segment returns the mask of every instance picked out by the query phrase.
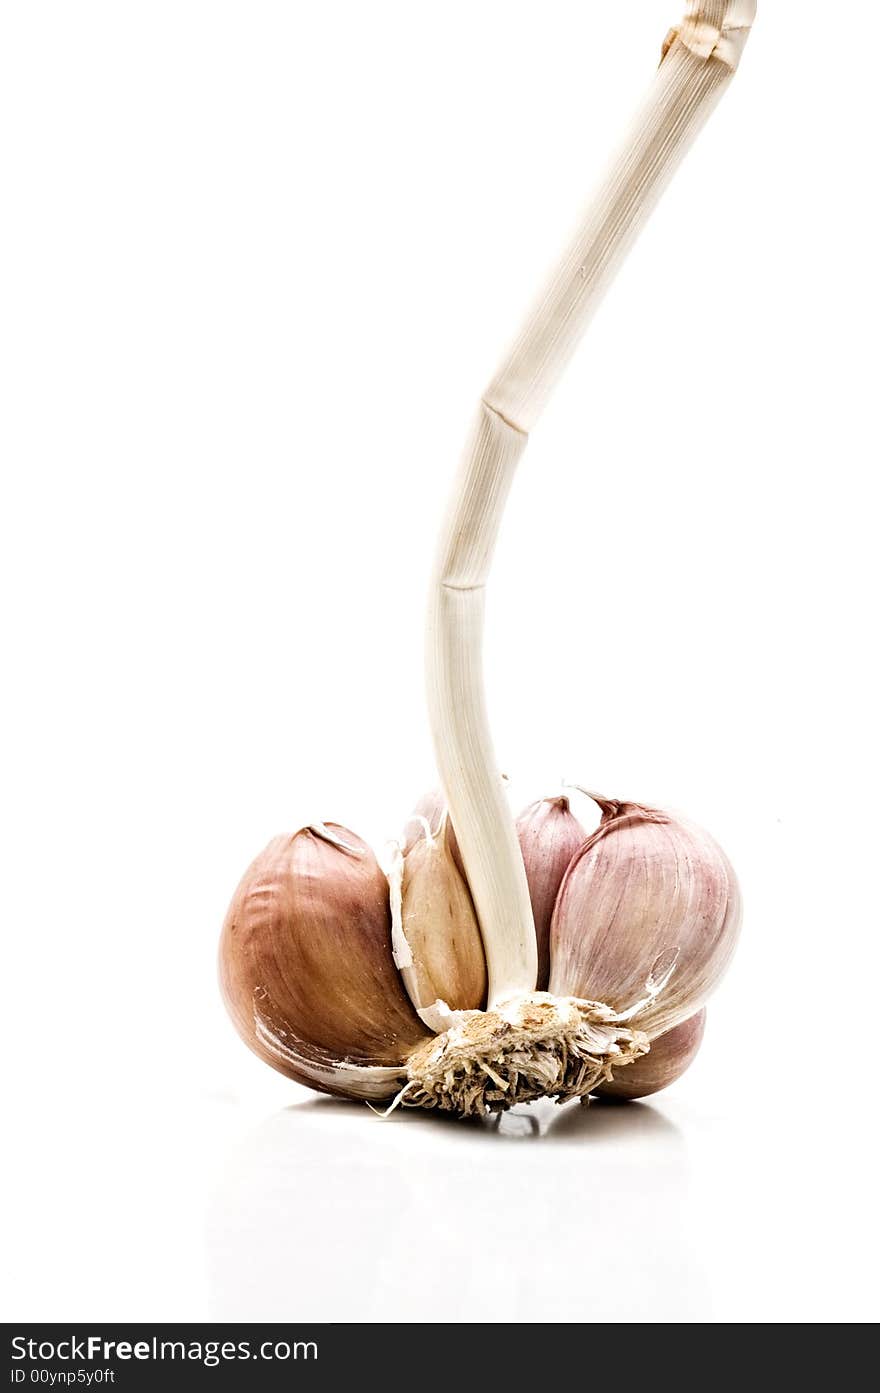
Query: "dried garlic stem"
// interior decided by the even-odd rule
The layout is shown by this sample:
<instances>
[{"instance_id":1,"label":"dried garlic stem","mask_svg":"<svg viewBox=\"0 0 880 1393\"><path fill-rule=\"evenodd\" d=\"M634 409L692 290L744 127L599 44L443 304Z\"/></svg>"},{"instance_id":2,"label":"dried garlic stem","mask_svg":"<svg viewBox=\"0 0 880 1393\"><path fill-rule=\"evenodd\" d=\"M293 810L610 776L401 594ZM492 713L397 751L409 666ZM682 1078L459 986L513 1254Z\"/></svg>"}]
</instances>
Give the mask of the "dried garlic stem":
<instances>
[{"instance_id":1,"label":"dried garlic stem","mask_svg":"<svg viewBox=\"0 0 880 1393\"><path fill-rule=\"evenodd\" d=\"M514 345L485 393L441 533L427 619L427 694L437 762L481 926L489 972L489 1007L535 986L537 967L535 932L522 858L493 752L483 690L481 654L485 585L507 495L529 432L576 347L597 304L662 191L730 81L755 15L755 0L691 0L684 20L670 35L651 90L631 132L596 193L580 231L545 286Z\"/></svg>"}]
</instances>

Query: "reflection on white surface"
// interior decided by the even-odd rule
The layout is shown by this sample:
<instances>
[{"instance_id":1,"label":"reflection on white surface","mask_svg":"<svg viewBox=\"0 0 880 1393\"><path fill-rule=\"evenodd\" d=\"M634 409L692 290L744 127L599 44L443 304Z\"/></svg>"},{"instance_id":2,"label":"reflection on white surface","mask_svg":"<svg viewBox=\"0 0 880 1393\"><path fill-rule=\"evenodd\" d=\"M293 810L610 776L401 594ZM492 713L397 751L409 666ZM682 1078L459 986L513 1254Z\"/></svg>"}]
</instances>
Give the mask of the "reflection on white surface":
<instances>
[{"instance_id":1,"label":"reflection on white surface","mask_svg":"<svg viewBox=\"0 0 880 1393\"><path fill-rule=\"evenodd\" d=\"M707 1287L688 1233L688 1153L679 1129L651 1105L532 1105L489 1120L464 1123L426 1113L396 1114L382 1122L361 1109L320 1097L280 1110L249 1134L231 1158L207 1209L207 1245L211 1317L218 1320L589 1321L690 1321L710 1318Z\"/></svg>"}]
</instances>

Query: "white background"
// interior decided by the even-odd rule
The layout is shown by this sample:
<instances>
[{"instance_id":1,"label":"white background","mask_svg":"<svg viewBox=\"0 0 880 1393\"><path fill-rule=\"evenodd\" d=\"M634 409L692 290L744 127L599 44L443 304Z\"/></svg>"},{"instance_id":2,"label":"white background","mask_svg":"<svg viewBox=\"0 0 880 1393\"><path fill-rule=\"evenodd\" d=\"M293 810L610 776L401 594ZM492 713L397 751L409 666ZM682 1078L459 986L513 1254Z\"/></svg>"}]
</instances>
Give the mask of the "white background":
<instances>
[{"instance_id":1,"label":"white background","mask_svg":"<svg viewBox=\"0 0 880 1393\"><path fill-rule=\"evenodd\" d=\"M434 776L422 694L422 610L435 527L476 399L652 75L676 0L610 6L595 0L297 3L53 3L4 6L0 44L3 522L3 996L6 1319L847 1321L874 1317L877 936L876 641L877 9L862 5L855 28L813 0L763 5L737 77L614 286L528 449L506 518L489 596L487 678L497 748L526 799L566 778L687 811L716 832L742 874L748 914L738 961L711 1006L705 1047L689 1075L650 1103L619 1110L534 1108L494 1128L398 1114L387 1121L299 1089L249 1055L225 1018L214 982L217 930L238 875L269 836L317 817L345 822L380 847Z\"/></svg>"}]
</instances>

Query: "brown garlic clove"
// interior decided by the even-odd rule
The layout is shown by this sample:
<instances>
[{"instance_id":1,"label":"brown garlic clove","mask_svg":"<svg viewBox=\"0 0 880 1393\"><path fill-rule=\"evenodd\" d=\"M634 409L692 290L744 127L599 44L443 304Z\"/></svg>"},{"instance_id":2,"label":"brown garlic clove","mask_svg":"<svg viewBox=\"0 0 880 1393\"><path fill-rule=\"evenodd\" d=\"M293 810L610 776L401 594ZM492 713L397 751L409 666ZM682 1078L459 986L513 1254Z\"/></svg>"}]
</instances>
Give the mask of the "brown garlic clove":
<instances>
[{"instance_id":1,"label":"brown garlic clove","mask_svg":"<svg viewBox=\"0 0 880 1393\"><path fill-rule=\"evenodd\" d=\"M689 1019L702 1005L726 969L736 944L741 918L740 894L734 873L724 853L705 831L669 813L635 804L615 802L592 795L603 810L603 821L569 866L558 897L551 928L551 992L604 1002L618 1012L627 1012L668 974L664 987L634 1016L634 1023L652 1039Z\"/></svg>"},{"instance_id":2,"label":"brown garlic clove","mask_svg":"<svg viewBox=\"0 0 880 1393\"><path fill-rule=\"evenodd\" d=\"M442 789L436 788L419 797L410 816L404 825L403 852L405 857L416 843L422 839L427 830L435 838L445 826L448 850L461 877L466 880L464 867L454 829L449 818L447 804Z\"/></svg>"},{"instance_id":3,"label":"brown garlic clove","mask_svg":"<svg viewBox=\"0 0 880 1393\"><path fill-rule=\"evenodd\" d=\"M410 997L422 1020L435 1032L446 1028L450 1011L482 1010L486 1004L487 970L481 935L469 889L455 862L451 844L452 830L444 813L437 835L428 833L427 821L420 837L410 842L409 849L398 848L390 874L394 957Z\"/></svg>"},{"instance_id":4,"label":"brown garlic clove","mask_svg":"<svg viewBox=\"0 0 880 1393\"><path fill-rule=\"evenodd\" d=\"M687 1020L652 1041L649 1053L639 1057L616 1072L611 1080L597 1087L596 1092L599 1096L625 1100L633 1100L651 1095L665 1088L682 1076L697 1055L704 1035L706 1012L704 1007Z\"/></svg>"},{"instance_id":5,"label":"brown garlic clove","mask_svg":"<svg viewBox=\"0 0 880 1393\"><path fill-rule=\"evenodd\" d=\"M550 976L550 931L553 912L563 878L573 858L589 838L578 818L571 812L569 800L565 795L541 799L527 807L517 818L516 829L525 867L536 932L538 951L537 990L547 990Z\"/></svg>"},{"instance_id":6,"label":"brown garlic clove","mask_svg":"<svg viewBox=\"0 0 880 1393\"><path fill-rule=\"evenodd\" d=\"M243 1040L265 1061L289 1077L325 1091L360 1097L390 1097L397 1090L402 1062L426 1034L402 988L392 957L388 883L369 846L354 834L335 824L312 826L274 839L249 867L235 893L222 930L220 949L220 983L226 1005Z\"/></svg>"}]
</instances>

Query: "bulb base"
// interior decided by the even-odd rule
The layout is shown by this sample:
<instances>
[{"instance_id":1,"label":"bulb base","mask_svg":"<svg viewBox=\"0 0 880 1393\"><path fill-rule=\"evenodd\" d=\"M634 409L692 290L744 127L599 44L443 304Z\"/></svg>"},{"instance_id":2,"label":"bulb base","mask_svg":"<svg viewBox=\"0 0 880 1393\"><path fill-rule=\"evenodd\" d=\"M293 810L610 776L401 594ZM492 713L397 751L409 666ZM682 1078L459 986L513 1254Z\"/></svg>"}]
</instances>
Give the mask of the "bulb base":
<instances>
[{"instance_id":1,"label":"bulb base","mask_svg":"<svg viewBox=\"0 0 880 1393\"><path fill-rule=\"evenodd\" d=\"M613 1077L613 1072L649 1051L648 1036L622 1024L618 1015L605 1004L569 997L560 998L544 992L534 992L502 1003L491 1010L456 1012L448 1030L419 1046L407 1060L407 1082L394 1103L449 1111L464 1116L503 1111L517 1104L552 1096L560 1103L576 1097L584 1097Z\"/></svg>"}]
</instances>

